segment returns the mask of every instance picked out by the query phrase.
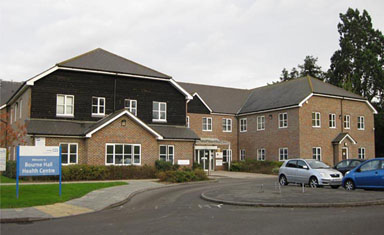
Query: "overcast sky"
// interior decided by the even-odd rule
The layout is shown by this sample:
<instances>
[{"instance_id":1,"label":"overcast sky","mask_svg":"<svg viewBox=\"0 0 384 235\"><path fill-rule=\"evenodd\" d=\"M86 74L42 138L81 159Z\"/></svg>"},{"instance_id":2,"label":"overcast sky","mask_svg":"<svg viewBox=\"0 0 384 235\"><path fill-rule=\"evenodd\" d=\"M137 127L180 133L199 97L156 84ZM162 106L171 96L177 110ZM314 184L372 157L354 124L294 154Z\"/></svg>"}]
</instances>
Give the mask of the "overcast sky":
<instances>
[{"instance_id":1,"label":"overcast sky","mask_svg":"<svg viewBox=\"0 0 384 235\"><path fill-rule=\"evenodd\" d=\"M188 0L181 1L153 0L123 1L105 0L99 1L61 0L52 1L44 0L0 0L0 79L19 81L25 80L49 68L57 63L96 48L100 47L107 50L172 76L179 81L245 88L252 88L278 80L283 67L291 68L302 62L306 55L312 55L318 58L323 69L328 69L331 55L339 48L337 26L339 19L339 13L345 13L349 7L367 10L372 18L374 28L384 31L384 0L363 0L359 1L335 0L283 0L279 1L267 0Z\"/></svg>"}]
</instances>

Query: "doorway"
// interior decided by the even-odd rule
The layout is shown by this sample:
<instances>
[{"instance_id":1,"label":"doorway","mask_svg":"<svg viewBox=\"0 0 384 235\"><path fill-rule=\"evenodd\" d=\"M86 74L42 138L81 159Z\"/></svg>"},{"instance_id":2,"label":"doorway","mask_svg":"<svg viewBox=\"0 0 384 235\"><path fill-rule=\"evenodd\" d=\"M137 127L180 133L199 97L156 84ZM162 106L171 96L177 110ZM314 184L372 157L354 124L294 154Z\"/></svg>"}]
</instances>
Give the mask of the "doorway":
<instances>
[{"instance_id":1,"label":"doorway","mask_svg":"<svg viewBox=\"0 0 384 235\"><path fill-rule=\"evenodd\" d=\"M343 147L342 150L342 160L345 160L349 158L348 153L348 148L347 147Z\"/></svg>"},{"instance_id":2,"label":"doorway","mask_svg":"<svg viewBox=\"0 0 384 235\"><path fill-rule=\"evenodd\" d=\"M208 172L208 168L211 172L212 171L214 170L214 159L215 151L213 150L202 149L200 150L196 150L197 162L202 165L203 169Z\"/></svg>"}]
</instances>

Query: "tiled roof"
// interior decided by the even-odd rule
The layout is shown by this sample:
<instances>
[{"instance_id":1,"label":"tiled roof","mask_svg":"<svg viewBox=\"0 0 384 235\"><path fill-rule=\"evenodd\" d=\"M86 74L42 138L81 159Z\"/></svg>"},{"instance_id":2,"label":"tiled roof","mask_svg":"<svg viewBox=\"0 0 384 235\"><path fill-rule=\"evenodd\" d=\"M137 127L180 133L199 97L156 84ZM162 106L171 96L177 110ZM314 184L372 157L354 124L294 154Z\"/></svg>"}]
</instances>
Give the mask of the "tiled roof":
<instances>
[{"instance_id":1,"label":"tiled roof","mask_svg":"<svg viewBox=\"0 0 384 235\"><path fill-rule=\"evenodd\" d=\"M8 81L0 80L0 106L1 106L6 103L13 94L19 89L22 84L21 82Z\"/></svg>"}]
</instances>

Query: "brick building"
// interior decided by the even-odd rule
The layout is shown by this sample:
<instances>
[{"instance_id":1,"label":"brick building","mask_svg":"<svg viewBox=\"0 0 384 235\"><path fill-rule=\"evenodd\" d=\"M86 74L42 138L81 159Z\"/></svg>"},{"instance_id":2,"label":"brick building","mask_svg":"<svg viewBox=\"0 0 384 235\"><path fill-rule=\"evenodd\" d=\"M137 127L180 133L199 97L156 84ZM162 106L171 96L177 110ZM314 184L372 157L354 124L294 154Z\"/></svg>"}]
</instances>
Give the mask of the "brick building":
<instances>
[{"instance_id":1,"label":"brick building","mask_svg":"<svg viewBox=\"0 0 384 235\"><path fill-rule=\"evenodd\" d=\"M362 97L311 77L304 77L290 81L253 89L238 89L177 82L169 76L101 49L97 49L57 64L48 70L24 82L1 107L1 112L9 113L7 122L16 127L25 124L27 133L21 137L27 145L61 146L63 151L63 164L118 165L152 165L158 159L169 161L182 165L191 166L193 162L201 163L206 170L223 169L224 163L251 158L261 160L283 160L296 157L321 159L331 165L344 158L374 158L374 123L373 116L376 112L370 103ZM15 159L15 148L21 141L6 144L10 154L10 159Z\"/></svg>"}]
</instances>

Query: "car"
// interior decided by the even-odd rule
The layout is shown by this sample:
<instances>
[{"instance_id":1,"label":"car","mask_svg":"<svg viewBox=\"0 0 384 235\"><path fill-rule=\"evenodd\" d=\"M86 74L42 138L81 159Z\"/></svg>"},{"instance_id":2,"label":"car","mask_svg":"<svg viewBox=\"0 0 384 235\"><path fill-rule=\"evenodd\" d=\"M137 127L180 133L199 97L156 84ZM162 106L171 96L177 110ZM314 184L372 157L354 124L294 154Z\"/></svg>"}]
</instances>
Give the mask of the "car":
<instances>
[{"instance_id":1,"label":"car","mask_svg":"<svg viewBox=\"0 0 384 235\"><path fill-rule=\"evenodd\" d=\"M282 185L286 185L290 183L308 184L310 186L314 188L320 186L330 186L335 189L339 188L342 184L342 173L332 168L326 164L320 161L313 159L291 159L285 161L279 170L279 183Z\"/></svg>"},{"instance_id":2,"label":"car","mask_svg":"<svg viewBox=\"0 0 384 235\"><path fill-rule=\"evenodd\" d=\"M366 160L358 159L345 159L347 160L343 160L336 164L334 168L335 169L339 171L344 175L345 175L345 173L353 169L365 161Z\"/></svg>"},{"instance_id":3,"label":"car","mask_svg":"<svg viewBox=\"0 0 384 235\"><path fill-rule=\"evenodd\" d=\"M346 173L343 179L342 183L343 187L347 190L353 190L357 188L370 189L384 189L384 158L376 158L368 160L361 164L357 167Z\"/></svg>"}]
</instances>

